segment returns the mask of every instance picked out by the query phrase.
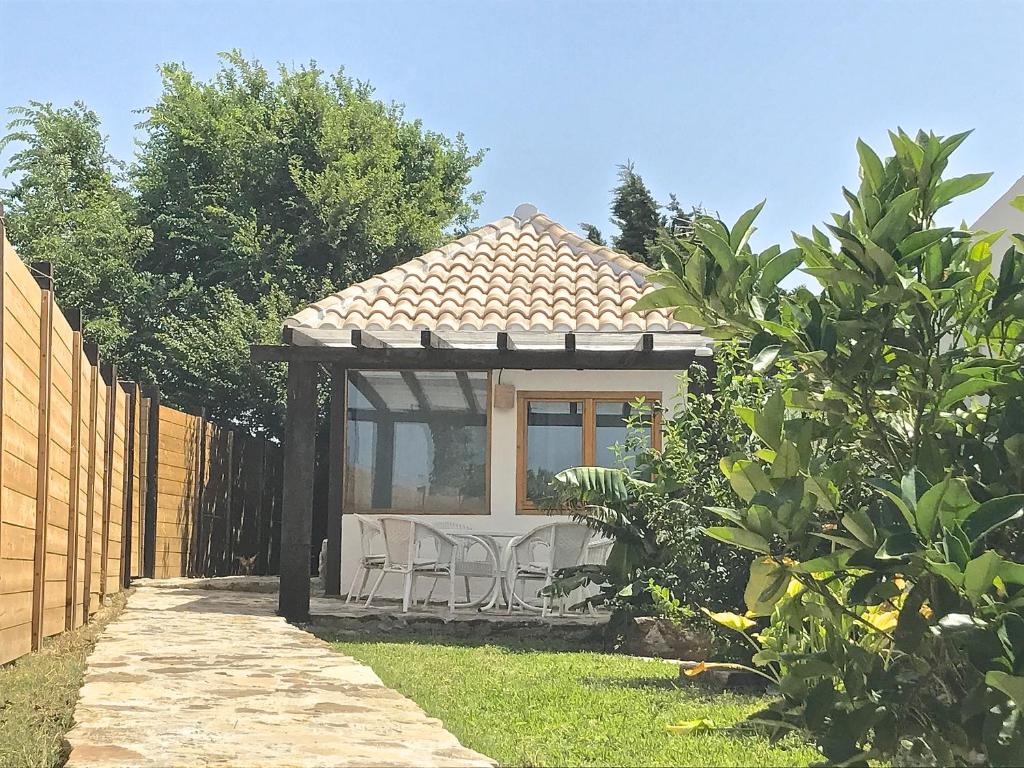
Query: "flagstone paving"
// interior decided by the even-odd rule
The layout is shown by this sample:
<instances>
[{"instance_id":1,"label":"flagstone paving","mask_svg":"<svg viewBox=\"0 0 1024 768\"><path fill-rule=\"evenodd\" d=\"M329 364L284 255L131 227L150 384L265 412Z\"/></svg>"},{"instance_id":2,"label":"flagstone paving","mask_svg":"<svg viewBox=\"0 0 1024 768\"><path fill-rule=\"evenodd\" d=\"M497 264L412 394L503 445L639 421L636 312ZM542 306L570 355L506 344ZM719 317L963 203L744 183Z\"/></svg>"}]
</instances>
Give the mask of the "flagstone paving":
<instances>
[{"instance_id":1,"label":"flagstone paving","mask_svg":"<svg viewBox=\"0 0 1024 768\"><path fill-rule=\"evenodd\" d=\"M119 768L126 766L296 766L493 766L491 759L463 747L439 720L427 716L415 703L385 686L370 668L329 648L327 644L274 615L277 595L144 586L136 589L120 617L106 628L91 656L75 713L75 727L66 735L71 748L68 767Z\"/></svg>"}]
</instances>

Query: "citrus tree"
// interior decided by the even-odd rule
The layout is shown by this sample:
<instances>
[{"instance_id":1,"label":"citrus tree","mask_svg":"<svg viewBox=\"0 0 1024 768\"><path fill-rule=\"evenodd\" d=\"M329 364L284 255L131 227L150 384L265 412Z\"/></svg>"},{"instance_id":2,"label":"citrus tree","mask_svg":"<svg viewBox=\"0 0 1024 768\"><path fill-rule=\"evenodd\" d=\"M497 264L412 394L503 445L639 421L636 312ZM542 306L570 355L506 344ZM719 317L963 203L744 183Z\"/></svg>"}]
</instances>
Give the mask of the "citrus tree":
<instances>
[{"instance_id":1,"label":"citrus tree","mask_svg":"<svg viewBox=\"0 0 1024 768\"><path fill-rule=\"evenodd\" d=\"M753 662L778 681L782 698L754 717L780 734L796 729L811 734L830 764L865 764L870 760L943 764L1024 764L1024 617L1024 565L1007 532L1019 528L1024 509L1024 414L1021 331L1024 318L1024 254L1011 247L994 269L994 235L935 225L935 213L957 196L981 187L988 174L943 178L949 157L967 135L891 134L893 155L883 159L859 141L860 184L842 192L848 209L786 251L776 246L758 253L749 244L759 204L730 227L714 217L700 217L693 241L661 249L663 268L651 277L660 287L637 304L637 310L671 307L679 319L701 324L712 337L743 340L753 372L764 374L783 365L792 372L781 388L760 406L736 411L760 441L756 450L723 458L722 471L742 503L711 509L723 522L706 528L706 535L756 553L745 594L748 616L718 615L719 620L748 635L759 650ZM798 267L819 283L820 291L779 285Z\"/></svg>"}]
</instances>

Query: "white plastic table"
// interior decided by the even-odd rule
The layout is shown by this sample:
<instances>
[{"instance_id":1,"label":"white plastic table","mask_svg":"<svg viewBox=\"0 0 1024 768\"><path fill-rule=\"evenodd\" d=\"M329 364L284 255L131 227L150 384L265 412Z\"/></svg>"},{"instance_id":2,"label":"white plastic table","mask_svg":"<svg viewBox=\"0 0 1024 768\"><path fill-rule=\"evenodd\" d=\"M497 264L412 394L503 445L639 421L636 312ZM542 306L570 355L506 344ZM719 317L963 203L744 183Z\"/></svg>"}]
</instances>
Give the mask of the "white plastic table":
<instances>
[{"instance_id":1,"label":"white plastic table","mask_svg":"<svg viewBox=\"0 0 1024 768\"><path fill-rule=\"evenodd\" d=\"M472 601L461 607L478 607L482 611L494 609L500 599L507 601L509 596L506 592L506 578L507 565L504 561L508 542L523 534L519 532L476 530L472 529L462 530L449 530L445 532L454 538L469 542L481 543L488 549L494 565L493 572L464 575L494 578L491 588L479 601Z\"/></svg>"}]
</instances>

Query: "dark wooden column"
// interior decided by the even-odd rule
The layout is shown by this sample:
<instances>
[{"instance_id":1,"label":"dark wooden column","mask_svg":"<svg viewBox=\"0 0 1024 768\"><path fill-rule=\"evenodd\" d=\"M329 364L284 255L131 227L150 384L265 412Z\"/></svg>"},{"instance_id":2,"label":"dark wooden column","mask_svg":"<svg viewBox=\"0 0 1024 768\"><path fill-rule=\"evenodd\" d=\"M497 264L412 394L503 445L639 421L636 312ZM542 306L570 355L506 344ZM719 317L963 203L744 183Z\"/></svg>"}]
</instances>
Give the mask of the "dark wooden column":
<instances>
[{"instance_id":1,"label":"dark wooden column","mask_svg":"<svg viewBox=\"0 0 1024 768\"><path fill-rule=\"evenodd\" d=\"M290 362L288 368L285 423L283 445L283 490L281 534L279 614L290 621L305 621L309 620L311 561L311 541L316 419L317 409L317 378L318 364L309 362Z\"/></svg>"},{"instance_id":2,"label":"dark wooden column","mask_svg":"<svg viewBox=\"0 0 1024 768\"><path fill-rule=\"evenodd\" d=\"M347 380L347 370L342 366L334 364L331 368L329 430L329 445L327 533L327 547L323 577L325 595L341 595L341 553L345 458L345 431L344 427Z\"/></svg>"},{"instance_id":3,"label":"dark wooden column","mask_svg":"<svg viewBox=\"0 0 1024 768\"><path fill-rule=\"evenodd\" d=\"M133 555L139 531L133 530L134 484L135 453L136 449L135 438L138 403L138 386L133 382L123 382L122 387L126 393L126 425L124 461L123 497L122 558L122 587L126 589L130 587L133 564Z\"/></svg>"},{"instance_id":4,"label":"dark wooden column","mask_svg":"<svg viewBox=\"0 0 1024 768\"><path fill-rule=\"evenodd\" d=\"M157 518L159 455L159 433L160 391L158 385L149 385L143 388L143 397L148 399L145 469L146 478L145 487L143 535L143 566L142 575L146 578L155 578L156 570Z\"/></svg>"}]
</instances>

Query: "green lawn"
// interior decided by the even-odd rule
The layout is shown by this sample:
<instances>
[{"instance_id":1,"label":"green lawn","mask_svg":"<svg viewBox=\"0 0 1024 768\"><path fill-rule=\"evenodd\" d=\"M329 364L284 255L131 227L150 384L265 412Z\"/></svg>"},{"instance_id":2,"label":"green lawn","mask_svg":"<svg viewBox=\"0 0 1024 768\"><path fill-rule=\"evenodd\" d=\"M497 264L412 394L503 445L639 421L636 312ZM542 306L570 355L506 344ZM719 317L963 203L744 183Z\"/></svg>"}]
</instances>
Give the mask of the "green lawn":
<instances>
[{"instance_id":1,"label":"green lawn","mask_svg":"<svg viewBox=\"0 0 1024 768\"><path fill-rule=\"evenodd\" d=\"M709 717L717 726L730 727L763 703L757 696L706 693L676 685L677 669L674 665L606 653L541 650L493 645L466 645L443 639L375 638L334 641L335 648L370 665L385 682L416 701L428 714L439 718L466 746L489 755L505 766L559 766L612 765L635 766L803 765L820 758L814 750L797 741L774 747L759 735L715 731L683 735L666 733L666 724Z\"/></svg>"}]
</instances>

